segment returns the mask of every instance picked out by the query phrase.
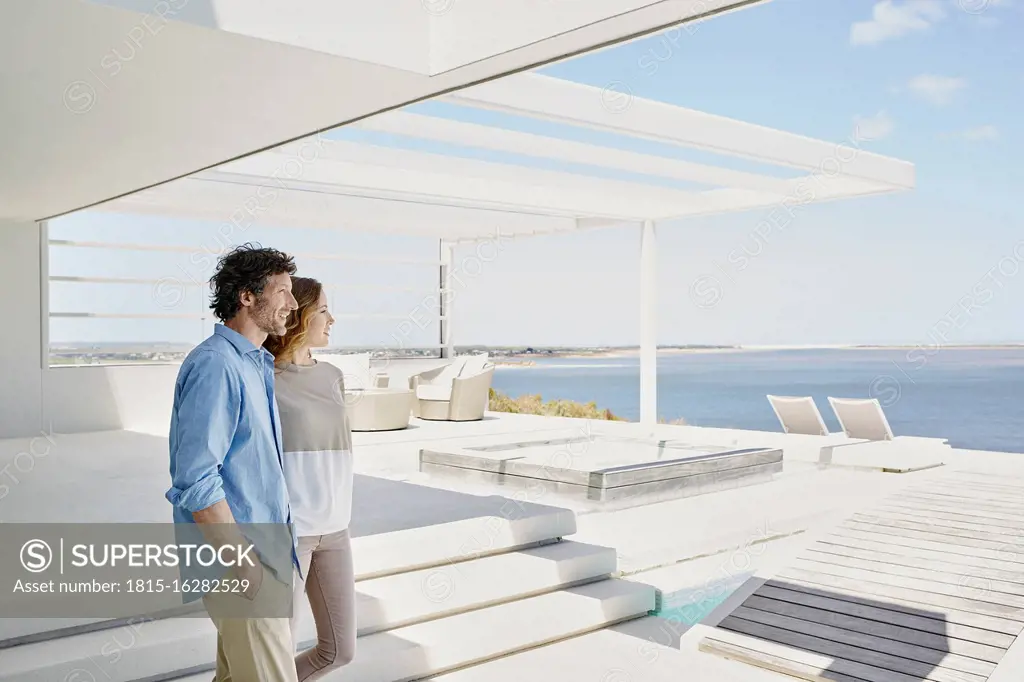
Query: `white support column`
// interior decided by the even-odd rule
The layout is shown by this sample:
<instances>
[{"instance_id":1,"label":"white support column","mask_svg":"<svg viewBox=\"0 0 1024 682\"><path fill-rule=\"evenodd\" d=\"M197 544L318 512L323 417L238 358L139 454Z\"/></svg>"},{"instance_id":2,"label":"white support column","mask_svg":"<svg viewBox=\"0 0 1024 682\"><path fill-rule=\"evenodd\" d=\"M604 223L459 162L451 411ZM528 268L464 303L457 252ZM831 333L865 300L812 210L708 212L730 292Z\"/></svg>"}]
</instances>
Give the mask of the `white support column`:
<instances>
[{"instance_id":1,"label":"white support column","mask_svg":"<svg viewBox=\"0 0 1024 682\"><path fill-rule=\"evenodd\" d=\"M441 262L440 271L439 293L440 307L439 312L441 316L440 331L441 358L451 359L455 358L454 338L452 331L453 308L452 303L452 270L455 260L455 245L441 239L440 244L440 258Z\"/></svg>"},{"instance_id":2,"label":"white support column","mask_svg":"<svg viewBox=\"0 0 1024 682\"><path fill-rule=\"evenodd\" d=\"M657 422L657 260L655 223L648 219L643 224L641 232L640 277L641 275L640 299L640 423L653 427Z\"/></svg>"},{"instance_id":3,"label":"white support column","mask_svg":"<svg viewBox=\"0 0 1024 682\"><path fill-rule=\"evenodd\" d=\"M42 394L43 368L48 362L48 353L44 353L43 345L45 341L43 313L46 307L43 262L45 229L39 224L31 221L11 222L0 220L0 286L4 292L4 302L9 324L4 334L0 335L0 366L3 370L3 378L0 382L0 439L39 435L43 422Z\"/></svg>"}]
</instances>

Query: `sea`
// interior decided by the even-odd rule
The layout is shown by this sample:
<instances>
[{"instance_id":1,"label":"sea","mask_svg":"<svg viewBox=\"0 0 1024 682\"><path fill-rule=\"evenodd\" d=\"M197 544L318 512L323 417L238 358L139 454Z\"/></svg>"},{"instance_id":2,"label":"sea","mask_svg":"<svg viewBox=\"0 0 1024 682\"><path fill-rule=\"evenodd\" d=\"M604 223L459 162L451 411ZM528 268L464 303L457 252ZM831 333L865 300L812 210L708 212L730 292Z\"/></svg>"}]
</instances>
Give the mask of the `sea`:
<instances>
[{"instance_id":1,"label":"sea","mask_svg":"<svg viewBox=\"0 0 1024 682\"><path fill-rule=\"evenodd\" d=\"M759 430L782 431L766 395L813 396L830 431L841 431L827 397L878 398L895 434L946 438L954 448L1024 453L1024 348L967 348L927 347L912 349L825 349L743 350L738 352L658 353L658 415L665 420L681 418L691 425ZM509 395L539 394L546 400L557 398L595 404L631 421L639 418L639 358L634 354L620 357L536 357L532 367L497 366L492 387Z\"/></svg>"}]
</instances>

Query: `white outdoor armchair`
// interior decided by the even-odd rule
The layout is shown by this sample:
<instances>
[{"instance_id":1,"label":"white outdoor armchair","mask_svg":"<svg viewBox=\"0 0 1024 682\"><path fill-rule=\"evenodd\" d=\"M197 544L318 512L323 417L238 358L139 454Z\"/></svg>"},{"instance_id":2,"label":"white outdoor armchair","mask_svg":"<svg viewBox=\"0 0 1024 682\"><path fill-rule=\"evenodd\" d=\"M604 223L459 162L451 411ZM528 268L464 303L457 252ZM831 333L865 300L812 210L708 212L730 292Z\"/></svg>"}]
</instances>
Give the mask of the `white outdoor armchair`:
<instances>
[{"instance_id":1,"label":"white outdoor armchair","mask_svg":"<svg viewBox=\"0 0 1024 682\"><path fill-rule=\"evenodd\" d=\"M494 367L487 354L457 358L445 366L414 375L409 378L409 386L416 394L412 415L425 420L473 421L482 419L487 408Z\"/></svg>"}]
</instances>

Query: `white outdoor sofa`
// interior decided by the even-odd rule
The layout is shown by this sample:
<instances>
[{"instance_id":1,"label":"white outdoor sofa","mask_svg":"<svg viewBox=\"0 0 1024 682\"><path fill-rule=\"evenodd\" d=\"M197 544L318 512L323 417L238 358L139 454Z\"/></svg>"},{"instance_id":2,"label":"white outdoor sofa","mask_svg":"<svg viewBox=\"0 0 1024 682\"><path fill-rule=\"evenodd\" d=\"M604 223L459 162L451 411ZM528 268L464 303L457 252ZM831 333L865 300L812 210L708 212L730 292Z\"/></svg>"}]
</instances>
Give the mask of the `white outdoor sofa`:
<instances>
[{"instance_id":1,"label":"white outdoor sofa","mask_svg":"<svg viewBox=\"0 0 1024 682\"><path fill-rule=\"evenodd\" d=\"M457 357L449 364L409 377L409 388L415 393L416 399L413 404L413 416L427 420L452 421L474 421L482 419L487 408L494 367L487 354Z\"/></svg>"}]
</instances>

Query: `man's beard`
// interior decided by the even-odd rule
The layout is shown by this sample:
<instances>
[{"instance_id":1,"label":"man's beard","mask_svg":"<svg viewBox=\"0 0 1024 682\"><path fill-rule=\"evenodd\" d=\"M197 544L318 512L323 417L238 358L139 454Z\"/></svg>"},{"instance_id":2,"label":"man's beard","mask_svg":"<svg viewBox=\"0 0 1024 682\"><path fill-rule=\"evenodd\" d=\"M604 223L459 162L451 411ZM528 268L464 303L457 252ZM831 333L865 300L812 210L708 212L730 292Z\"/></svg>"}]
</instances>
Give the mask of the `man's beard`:
<instances>
[{"instance_id":1,"label":"man's beard","mask_svg":"<svg viewBox=\"0 0 1024 682\"><path fill-rule=\"evenodd\" d=\"M285 322L280 321L275 312L271 307L270 301L260 296L253 307L252 318L257 327L262 331L272 335L283 336L286 332L286 327Z\"/></svg>"}]
</instances>

